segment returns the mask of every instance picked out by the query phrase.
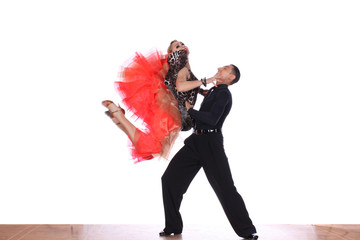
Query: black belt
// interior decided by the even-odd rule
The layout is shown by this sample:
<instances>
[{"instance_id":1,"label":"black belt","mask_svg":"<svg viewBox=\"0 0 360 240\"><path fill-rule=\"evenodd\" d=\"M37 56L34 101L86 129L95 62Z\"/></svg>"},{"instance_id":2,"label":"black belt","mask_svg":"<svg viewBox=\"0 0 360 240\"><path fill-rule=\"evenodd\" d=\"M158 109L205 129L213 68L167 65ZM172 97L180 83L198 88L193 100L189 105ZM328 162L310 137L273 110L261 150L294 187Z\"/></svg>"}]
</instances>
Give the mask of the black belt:
<instances>
[{"instance_id":1,"label":"black belt","mask_svg":"<svg viewBox=\"0 0 360 240\"><path fill-rule=\"evenodd\" d=\"M196 135L200 135L208 133L221 133L221 129L195 129L194 132Z\"/></svg>"}]
</instances>

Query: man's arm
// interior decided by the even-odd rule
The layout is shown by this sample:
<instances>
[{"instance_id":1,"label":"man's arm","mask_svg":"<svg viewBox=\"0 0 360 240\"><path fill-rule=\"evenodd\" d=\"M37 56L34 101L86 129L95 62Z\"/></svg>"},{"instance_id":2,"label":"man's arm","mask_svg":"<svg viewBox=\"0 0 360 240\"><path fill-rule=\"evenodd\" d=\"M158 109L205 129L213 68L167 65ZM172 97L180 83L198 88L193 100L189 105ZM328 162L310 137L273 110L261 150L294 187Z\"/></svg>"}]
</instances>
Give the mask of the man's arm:
<instances>
[{"instance_id":1,"label":"man's arm","mask_svg":"<svg viewBox=\"0 0 360 240\"><path fill-rule=\"evenodd\" d=\"M228 102L229 102L230 96L228 92L223 91L219 93L218 93L215 99L215 101L211 108L208 112L194 110L187 102L187 106L188 112L192 118L200 122L207 124L207 125L216 126L222 115Z\"/></svg>"}]
</instances>

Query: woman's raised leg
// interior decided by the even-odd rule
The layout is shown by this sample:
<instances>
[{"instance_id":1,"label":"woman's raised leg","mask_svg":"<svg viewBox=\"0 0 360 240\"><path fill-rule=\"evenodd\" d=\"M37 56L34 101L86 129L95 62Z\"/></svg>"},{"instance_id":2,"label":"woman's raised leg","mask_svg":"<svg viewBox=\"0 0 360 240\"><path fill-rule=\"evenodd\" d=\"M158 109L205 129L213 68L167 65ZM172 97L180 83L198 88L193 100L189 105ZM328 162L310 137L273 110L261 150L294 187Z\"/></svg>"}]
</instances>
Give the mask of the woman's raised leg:
<instances>
[{"instance_id":1,"label":"woman's raised leg","mask_svg":"<svg viewBox=\"0 0 360 240\"><path fill-rule=\"evenodd\" d=\"M135 146L136 142L135 135L138 130L137 129L125 116L125 111L120 107L116 105L111 101L110 100L106 100L102 102L103 106L107 107L108 111L105 112L120 129L127 135Z\"/></svg>"}]
</instances>

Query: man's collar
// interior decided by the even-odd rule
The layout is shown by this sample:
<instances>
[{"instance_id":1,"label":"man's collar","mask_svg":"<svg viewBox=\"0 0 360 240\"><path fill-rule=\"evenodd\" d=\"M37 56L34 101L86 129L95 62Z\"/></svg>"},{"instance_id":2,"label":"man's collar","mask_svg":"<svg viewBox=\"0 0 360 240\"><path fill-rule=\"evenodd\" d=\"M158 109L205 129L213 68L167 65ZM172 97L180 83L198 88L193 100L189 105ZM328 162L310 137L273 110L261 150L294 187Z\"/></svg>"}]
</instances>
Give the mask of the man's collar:
<instances>
[{"instance_id":1,"label":"man's collar","mask_svg":"<svg viewBox=\"0 0 360 240\"><path fill-rule=\"evenodd\" d=\"M217 85L217 88L228 88L228 85L226 84L221 84Z\"/></svg>"}]
</instances>

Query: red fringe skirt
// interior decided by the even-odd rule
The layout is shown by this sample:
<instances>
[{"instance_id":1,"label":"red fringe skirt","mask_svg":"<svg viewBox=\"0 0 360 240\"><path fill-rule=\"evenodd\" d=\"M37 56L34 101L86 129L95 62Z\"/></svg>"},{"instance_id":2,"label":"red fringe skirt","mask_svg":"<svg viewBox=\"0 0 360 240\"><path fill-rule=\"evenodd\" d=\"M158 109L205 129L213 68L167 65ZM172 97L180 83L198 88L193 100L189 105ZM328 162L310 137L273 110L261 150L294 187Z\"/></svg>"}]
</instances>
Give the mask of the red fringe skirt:
<instances>
[{"instance_id":1,"label":"red fringe skirt","mask_svg":"<svg viewBox=\"0 0 360 240\"><path fill-rule=\"evenodd\" d=\"M115 87L122 99L122 101L128 111L132 112L136 118L136 120L140 120L142 127L137 129L135 136L135 140L131 148L132 158L137 162L154 158L156 156L167 158L173 144L181 128L181 119L176 100L164 84L164 80L166 73L163 66L167 64L166 60L166 56L161 55L158 51L153 51L145 56L137 52L134 57L130 59L122 69L120 73L120 80L115 83Z\"/></svg>"}]
</instances>

